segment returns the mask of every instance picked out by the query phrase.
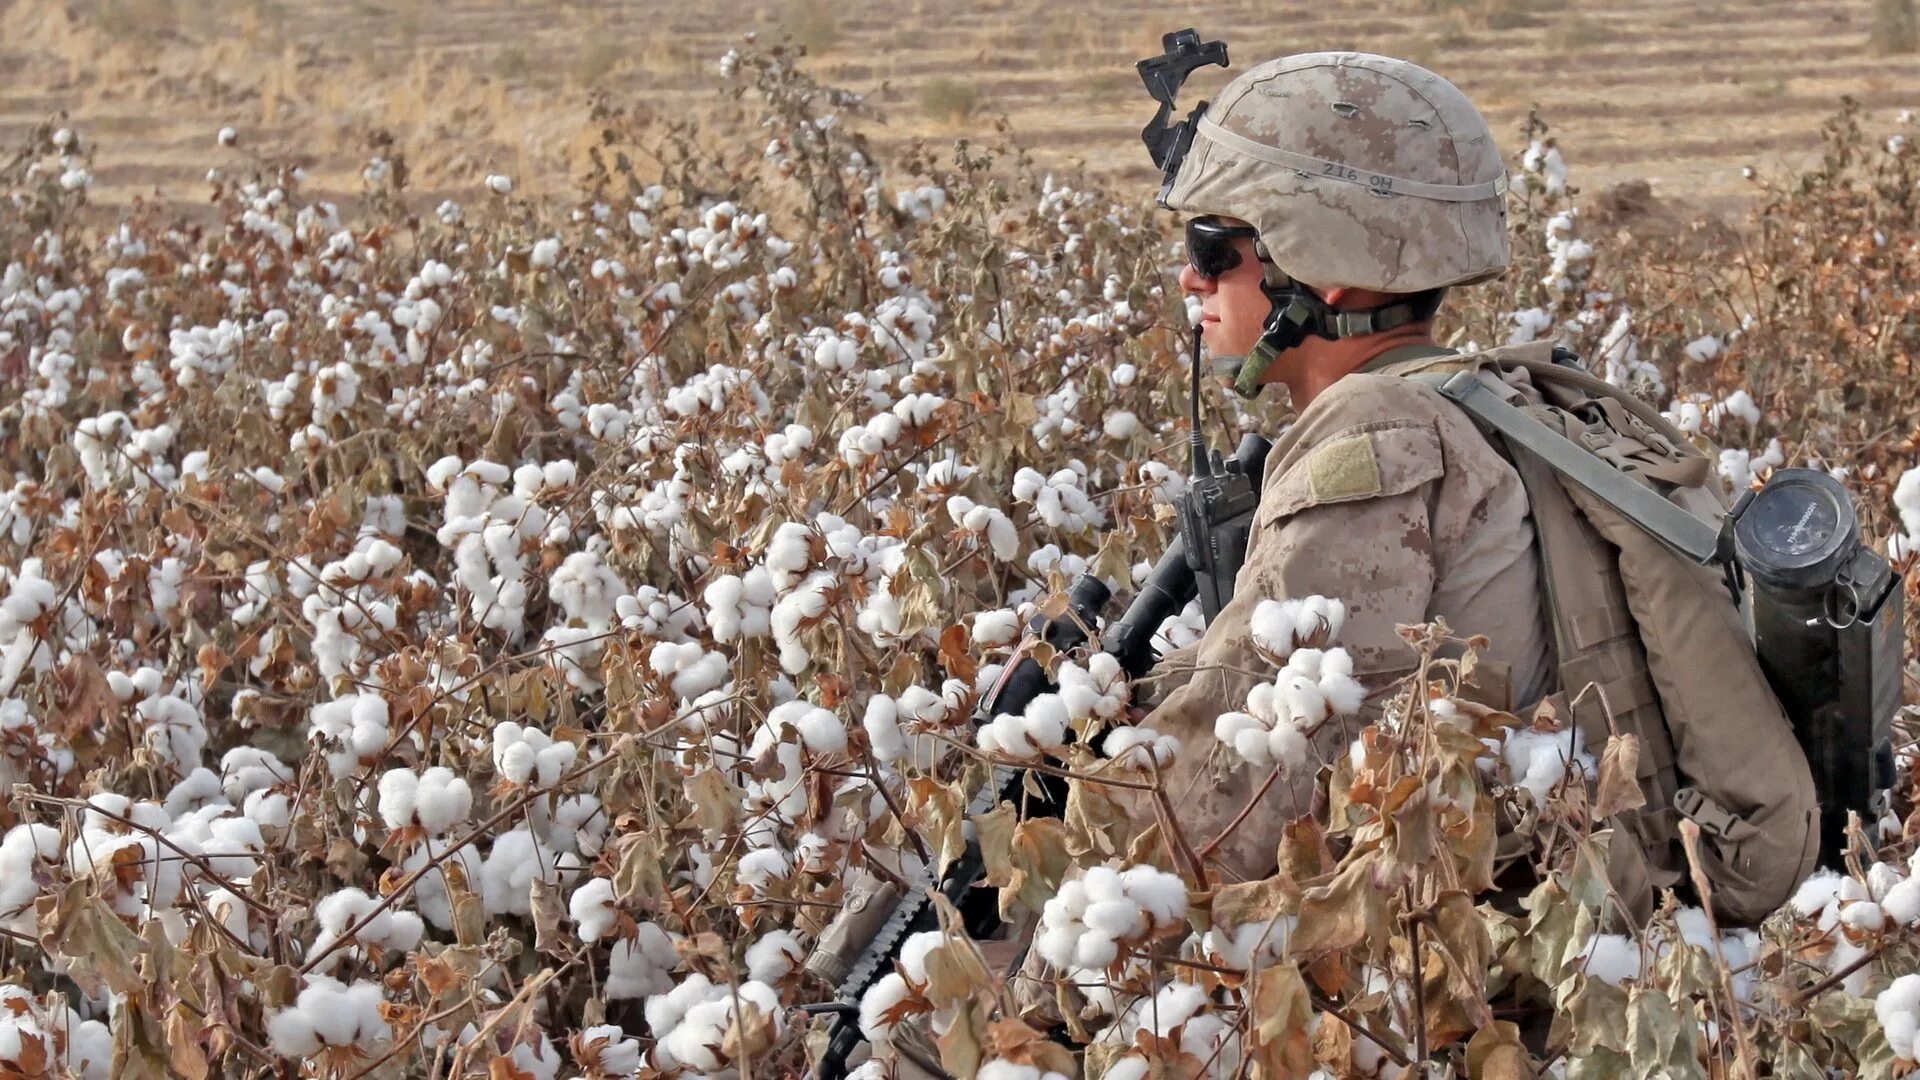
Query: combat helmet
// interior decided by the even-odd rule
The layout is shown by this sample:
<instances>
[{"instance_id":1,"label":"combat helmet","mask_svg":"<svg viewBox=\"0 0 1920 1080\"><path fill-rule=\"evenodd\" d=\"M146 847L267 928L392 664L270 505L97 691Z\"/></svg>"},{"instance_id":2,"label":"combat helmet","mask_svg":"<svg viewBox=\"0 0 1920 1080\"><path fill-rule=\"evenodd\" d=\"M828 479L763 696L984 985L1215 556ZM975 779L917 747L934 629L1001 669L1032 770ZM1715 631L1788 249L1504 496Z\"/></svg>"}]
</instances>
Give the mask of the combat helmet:
<instances>
[{"instance_id":1,"label":"combat helmet","mask_svg":"<svg viewBox=\"0 0 1920 1080\"><path fill-rule=\"evenodd\" d=\"M1242 219L1254 226L1274 309L1260 344L1240 367L1235 385L1249 395L1273 357L1311 334L1334 339L1384 330L1432 316L1443 289L1500 276L1509 263L1505 164L1483 116L1459 89L1432 71L1406 61L1360 52L1305 53L1267 61L1238 76L1215 103L1202 102L1178 125L1170 125L1172 94L1187 73L1208 63L1226 64L1226 47L1187 30L1165 36L1166 55L1141 61L1139 70L1162 108L1143 135L1164 175L1159 204L1192 216L1217 215ZM1411 294L1409 299L1367 310L1335 312L1303 285Z\"/></svg>"}]
</instances>

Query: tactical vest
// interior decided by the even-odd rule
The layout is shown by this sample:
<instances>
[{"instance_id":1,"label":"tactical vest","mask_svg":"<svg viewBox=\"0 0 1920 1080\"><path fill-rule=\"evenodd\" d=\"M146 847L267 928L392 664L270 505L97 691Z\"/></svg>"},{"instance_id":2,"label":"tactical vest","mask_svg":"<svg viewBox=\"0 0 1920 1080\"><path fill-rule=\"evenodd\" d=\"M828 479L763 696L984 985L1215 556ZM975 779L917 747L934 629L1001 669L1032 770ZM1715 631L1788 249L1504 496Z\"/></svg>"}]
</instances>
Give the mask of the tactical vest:
<instances>
[{"instance_id":1,"label":"tactical vest","mask_svg":"<svg viewBox=\"0 0 1920 1080\"><path fill-rule=\"evenodd\" d=\"M1550 342L1458 355L1424 348L1393 350L1367 369L1425 381L1467 411L1519 473L1529 499L1540 549L1545 606L1556 651L1560 689L1548 700L1579 727L1596 756L1611 733L1633 734L1639 742L1638 778L1646 805L1615 817L1609 876L1635 923L1651 914L1656 889L1678 886L1689 874L1677 826L1683 817L1698 823L1714 911L1726 922L1753 925L1777 908L1812 870L1818 855L1818 812L1812 776L1787 714L1769 686L1738 608L1720 573L1670 549L1621 509L1631 504L1641 521L1655 520L1672 506L1716 526L1728 506L1710 462L1652 407L1576 366L1555 362Z\"/></svg>"}]
</instances>

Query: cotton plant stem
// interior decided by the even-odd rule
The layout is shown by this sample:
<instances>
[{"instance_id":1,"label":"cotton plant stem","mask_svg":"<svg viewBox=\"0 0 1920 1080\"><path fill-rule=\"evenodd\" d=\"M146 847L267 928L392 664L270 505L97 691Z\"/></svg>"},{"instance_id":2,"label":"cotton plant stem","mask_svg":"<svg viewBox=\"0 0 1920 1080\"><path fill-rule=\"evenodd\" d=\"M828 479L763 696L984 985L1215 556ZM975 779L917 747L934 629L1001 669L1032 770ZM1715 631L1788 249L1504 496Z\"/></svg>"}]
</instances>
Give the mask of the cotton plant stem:
<instances>
[{"instance_id":1,"label":"cotton plant stem","mask_svg":"<svg viewBox=\"0 0 1920 1080\"><path fill-rule=\"evenodd\" d=\"M1891 937L1848 964L1837 970L1832 972L1795 997L1793 1004L1797 1007L1804 1007L1814 998L1838 985L1851 975L1862 969L1875 960L1901 937Z\"/></svg>"},{"instance_id":2,"label":"cotton plant stem","mask_svg":"<svg viewBox=\"0 0 1920 1080\"><path fill-rule=\"evenodd\" d=\"M1153 769L1152 797L1169 847L1173 854L1187 864L1196 888L1204 889L1208 887L1208 878L1203 860L1193 849L1178 826L1173 810L1165 792L1158 764L1150 759Z\"/></svg>"},{"instance_id":3,"label":"cotton plant stem","mask_svg":"<svg viewBox=\"0 0 1920 1080\"><path fill-rule=\"evenodd\" d=\"M461 1045L457 1051L449 1068L449 1076L461 1075L467 1051L471 1047L482 1044L486 1038L501 1021L511 1014L519 1014L519 1023L525 1023L525 1000L577 963L577 957L556 969L543 969L521 987L512 999L498 1009L478 1031L472 1040Z\"/></svg>"},{"instance_id":4,"label":"cotton plant stem","mask_svg":"<svg viewBox=\"0 0 1920 1080\"><path fill-rule=\"evenodd\" d=\"M1203 860L1207 858L1241 826L1256 806L1261 802L1283 772L1283 765L1276 764L1256 792L1252 795L1233 820L1217 835L1196 853Z\"/></svg>"},{"instance_id":5,"label":"cotton plant stem","mask_svg":"<svg viewBox=\"0 0 1920 1080\"><path fill-rule=\"evenodd\" d=\"M1410 940L1412 993L1415 1016L1415 1054L1422 1077L1426 1076L1429 1057L1427 1025L1424 997L1424 966L1420 932L1421 918L1414 917L1407 920ZM1413 913L1415 905L1415 887L1410 882L1405 888L1404 897L1409 913Z\"/></svg>"},{"instance_id":6,"label":"cotton plant stem","mask_svg":"<svg viewBox=\"0 0 1920 1080\"><path fill-rule=\"evenodd\" d=\"M1728 1022L1734 1034L1737 1075L1748 1080L1758 1076L1749 1034L1740 1015L1740 1006L1734 990L1731 974L1720 950L1720 934L1713 911L1711 889L1703 867L1699 849L1699 825L1692 820L1683 818L1678 825L1689 864L1691 879L1701 899L1701 908L1712 936L1714 965L1725 1001Z\"/></svg>"}]
</instances>

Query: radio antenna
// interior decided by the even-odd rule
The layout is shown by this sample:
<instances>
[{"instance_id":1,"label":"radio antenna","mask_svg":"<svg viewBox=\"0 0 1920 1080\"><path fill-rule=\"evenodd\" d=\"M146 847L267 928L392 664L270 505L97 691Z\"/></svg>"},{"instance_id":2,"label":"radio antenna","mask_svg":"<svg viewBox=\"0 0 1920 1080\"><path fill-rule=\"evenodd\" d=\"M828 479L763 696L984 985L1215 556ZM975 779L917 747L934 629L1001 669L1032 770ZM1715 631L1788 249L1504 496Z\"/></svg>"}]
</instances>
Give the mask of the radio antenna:
<instances>
[{"instance_id":1,"label":"radio antenna","mask_svg":"<svg viewBox=\"0 0 1920 1080\"><path fill-rule=\"evenodd\" d=\"M1202 343L1202 328L1196 324L1192 329L1192 336L1190 360L1190 438L1191 472L1193 477L1202 478L1210 475L1205 442L1201 428L1201 413L1200 398L1202 386L1202 368L1200 352Z\"/></svg>"}]
</instances>

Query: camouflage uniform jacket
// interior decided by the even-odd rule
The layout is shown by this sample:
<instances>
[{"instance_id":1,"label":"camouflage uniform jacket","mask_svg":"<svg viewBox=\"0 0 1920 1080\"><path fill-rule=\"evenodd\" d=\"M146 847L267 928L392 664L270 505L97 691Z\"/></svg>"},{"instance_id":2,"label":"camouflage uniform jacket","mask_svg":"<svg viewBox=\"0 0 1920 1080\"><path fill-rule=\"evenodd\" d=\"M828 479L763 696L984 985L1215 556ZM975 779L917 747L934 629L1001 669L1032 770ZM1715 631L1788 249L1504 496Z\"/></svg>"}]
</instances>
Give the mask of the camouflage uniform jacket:
<instances>
[{"instance_id":1,"label":"camouflage uniform jacket","mask_svg":"<svg viewBox=\"0 0 1920 1080\"><path fill-rule=\"evenodd\" d=\"M1232 599L1197 642L1162 659L1162 697L1144 724L1180 738L1184 751L1163 779L1181 831L1196 850L1226 828L1265 778L1264 771L1232 766L1212 732L1220 713L1244 710L1248 691L1273 671L1251 648L1250 615L1263 600L1323 595L1344 601L1350 610L1337 642L1353 656L1356 676L1374 693L1411 670L1414 655L1395 627L1441 617L1460 634L1484 634L1492 640L1484 659L1507 668L1513 704L1530 704L1553 688L1553 651L1541 587L1539 555L1522 480L1465 413L1420 382L1363 370L1340 379L1311 402L1269 455L1249 550ZM1315 778L1311 768L1283 777L1211 857L1226 880L1261 878L1272 872L1281 827L1311 809ZM1323 762L1344 749L1353 732L1336 721L1324 726L1315 748ZM1142 820L1154 820L1152 808L1142 805Z\"/></svg>"}]
</instances>

